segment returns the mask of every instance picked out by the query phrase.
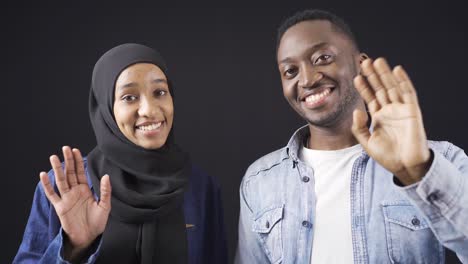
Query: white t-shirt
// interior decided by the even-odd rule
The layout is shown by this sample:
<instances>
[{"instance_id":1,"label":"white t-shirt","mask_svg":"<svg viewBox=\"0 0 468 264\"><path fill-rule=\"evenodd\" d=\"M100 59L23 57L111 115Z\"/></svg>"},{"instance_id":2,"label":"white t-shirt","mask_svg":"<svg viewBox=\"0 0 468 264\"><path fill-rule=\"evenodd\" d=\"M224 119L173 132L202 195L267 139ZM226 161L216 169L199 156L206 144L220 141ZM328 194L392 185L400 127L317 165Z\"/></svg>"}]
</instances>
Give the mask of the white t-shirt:
<instances>
[{"instance_id":1,"label":"white t-shirt","mask_svg":"<svg viewBox=\"0 0 468 264\"><path fill-rule=\"evenodd\" d=\"M314 150L303 147L299 154L300 159L314 169L316 204L316 209L314 225L314 233L311 263L353 263L353 255L351 225L350 199L350 189L352 166L361 153L362 148L360 144L344 149L331 151L319 150Z\"/></svg>"}]
</instances>

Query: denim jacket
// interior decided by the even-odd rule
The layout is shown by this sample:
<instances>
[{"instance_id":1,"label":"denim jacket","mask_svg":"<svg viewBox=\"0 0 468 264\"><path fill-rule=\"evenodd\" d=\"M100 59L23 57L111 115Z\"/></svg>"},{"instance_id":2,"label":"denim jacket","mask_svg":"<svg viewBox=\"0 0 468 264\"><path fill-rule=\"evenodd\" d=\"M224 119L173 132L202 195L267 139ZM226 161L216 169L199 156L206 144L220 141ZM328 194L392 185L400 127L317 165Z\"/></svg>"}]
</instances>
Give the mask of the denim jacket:
<instances>
[{"instance_id":1,"label":"denim jacket","mask_svg":"<svg viewBox=\"0 0 468 264\"><path fill-rule=\"evenodd\" d=\"M192 166L189 185L184 196L183 210L185 215L189 263L217 264L227 262L227 241L225 235L223 211L219 185L215 179L196 166ZM36 189L30 214L20 247L12 263L50 263L65 264L70 262L63 259L63 242L64 234L55 210L46 197L40 182ZM102 237L101 235L91 248L84 263L95 263L98 259ZM96 199L97 197L89 175L86 158L85 160L85 168L88 184ZM51 169L49 176L52 184L56 190L54 173Z\"/></svg>"},{"instance_id":2,"label":"denim jacket","mask_svg":"<svg viewBox=\"0 0 468 264\"><path fill-rule=\"evenodd\" d=\"M430 169L420 182L404 187L398 186L394 181L394 176L371 158L363 151L359 158L353 164L350 187L352 244L355 263L445 263L445 247L454 251L462 262L468 263L468 158L463 150L448 142L428 142L434 158ZM239 237L235 263L310 263L314 230L314 219L316 199L314 192L314 170L298 158L298 153L305 138L309 136L308 126L304 126L297 131L286 146L255 161L247 170L240 187L240 204Z\"/></svg>"}]
</instances>

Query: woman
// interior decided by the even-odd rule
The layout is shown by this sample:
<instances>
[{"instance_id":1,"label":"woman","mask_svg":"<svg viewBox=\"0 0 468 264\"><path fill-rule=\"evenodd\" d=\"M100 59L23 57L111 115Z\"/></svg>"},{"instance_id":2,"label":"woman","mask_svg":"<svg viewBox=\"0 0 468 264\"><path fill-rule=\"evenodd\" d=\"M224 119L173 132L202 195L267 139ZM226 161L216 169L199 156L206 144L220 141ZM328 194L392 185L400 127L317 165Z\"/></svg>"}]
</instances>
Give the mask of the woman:
<instances>
[{"instance_id":1,"label":"woman","mask_svg":"<svg viewBox=\"0 0 468 264\"><path fill-rule=\"evenodd\" d=\"M83 159L78 149L63 148L64 164L54 155L49 158L53 169L49 173L41 172L26 230L14 263L35 262L52 263L69 261L75 263L221 263L228 261L219 189L213 179L191 165L188 155L175 144L172 127L174 110L173 101L173 88L167 76L167 69L162 58L155 50L139 44L124 44L107 51L94 66L89 102L90 117L98 145Z\"/></svg>"}]
</instances>

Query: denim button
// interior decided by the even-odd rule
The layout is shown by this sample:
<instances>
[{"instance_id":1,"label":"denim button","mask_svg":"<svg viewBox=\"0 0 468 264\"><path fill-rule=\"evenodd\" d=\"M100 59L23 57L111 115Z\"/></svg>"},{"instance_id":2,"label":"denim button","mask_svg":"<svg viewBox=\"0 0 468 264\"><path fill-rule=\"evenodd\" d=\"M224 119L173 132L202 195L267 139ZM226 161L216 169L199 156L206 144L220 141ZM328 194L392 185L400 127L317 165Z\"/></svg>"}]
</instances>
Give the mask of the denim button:
<instances>
[{"instance_id":1,"label":"denim button","mask_svg":"<svg viewBox=\"0 0 468 264\"><path fill-rule=\"evenodd\" d=\"M303 182L309 182L310 178L306 176L305 175L302 179Z\"/></svg>"},{"instance_id":2,"label":"denim button","mask_svg":"<svg viewBox=\"0 0 468 264\"><path fill-rule=\"evenodd\" d=\"M429 195L427 198L429 201L429 202L433 202L439 199L437 191L435 192L434 192L430 194Z\"/></svg>"},{"instance_id":3,"label":"denim button","mask_svg":"<svg viewBox=\"0 0 468 264\"><path fill-rule=\"evenodd\" d=\"M311 223L307 221L303 221L302 224L304 227L309 228L313 225Z\"/></svg>"},{"instance_id":4,"label":"denim button","mask_svg":"<svg viewBox=\"0 0 468 264\"><path fill-rule=\"evenodd\" d=\"M269 221L267 221L265 226L267 227L265 228L269 228L270 226L270 225Z\"/></svg>"},{"instance_id":5,"label":"denim button","mask_svg":"<svg viewBox=\"0 0 468 264\"><path fill-rule=\"evenodd\" d=\"M419 226L420 224L420 220L416 217L414 217L411 222L414 226Z\"/></svg>"}]
</instances>

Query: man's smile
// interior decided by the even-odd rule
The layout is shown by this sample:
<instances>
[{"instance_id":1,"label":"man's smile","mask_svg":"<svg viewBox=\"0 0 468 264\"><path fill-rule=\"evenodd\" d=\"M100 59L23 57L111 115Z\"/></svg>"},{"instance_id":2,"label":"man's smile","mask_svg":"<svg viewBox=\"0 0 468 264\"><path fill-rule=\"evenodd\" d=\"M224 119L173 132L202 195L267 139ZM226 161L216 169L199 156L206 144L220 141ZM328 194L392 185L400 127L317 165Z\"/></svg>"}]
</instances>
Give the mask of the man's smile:
<instances>
[{"instance_id":1,"label":"man's smile","mask_svg":"<svg viewBox=\"0 0 468 264\"><path fill-rule=\"evenodd\" d=\"M306 108L313 109L318 107L324 104L326 100L333 92L335 88L335 86L328 85L326 86L322 86L318 88L314 89L313 89L309 92L305 93L301 98L301 102L304 102Z\"/></svg>"}]
</instances>

